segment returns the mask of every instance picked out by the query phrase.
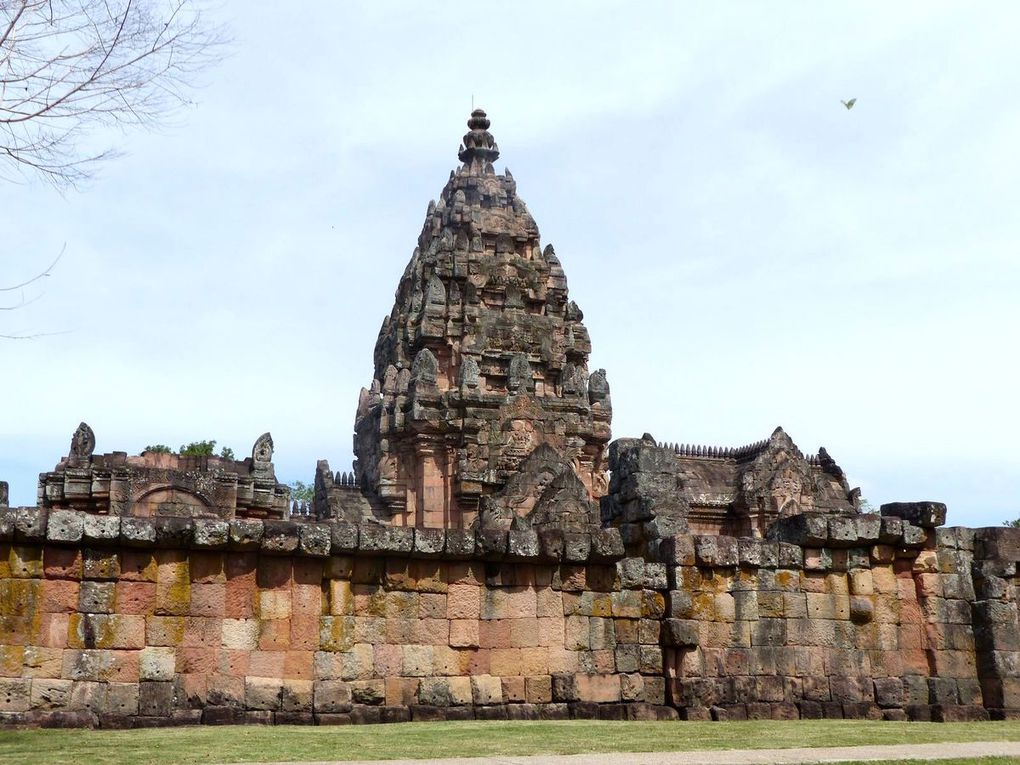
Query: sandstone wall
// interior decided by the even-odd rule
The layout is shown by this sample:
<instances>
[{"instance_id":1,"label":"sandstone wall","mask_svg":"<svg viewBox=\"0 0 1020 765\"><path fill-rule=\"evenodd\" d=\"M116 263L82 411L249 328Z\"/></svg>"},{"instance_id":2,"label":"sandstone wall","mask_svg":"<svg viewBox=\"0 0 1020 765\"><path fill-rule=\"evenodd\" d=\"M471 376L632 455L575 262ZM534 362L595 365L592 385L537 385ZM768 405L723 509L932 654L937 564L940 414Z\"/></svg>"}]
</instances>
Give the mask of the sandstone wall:
<instances>
[{"instance_id":1,"label":"sandstone wall","mask_svg":"<svg viewBox=\"0 0 1020 765\"><path fill-rule=\"evenodd\" d=\"M420 719L601 717L605 718L882 717L893 719L973 719L1016 715L1020 705L1016 562L1020 535L1009 530L928 529L892 518L796 516L783 522L770 540L678 535L646 544L643 555L627 555L619 529L582 533L419 529L331 523L128 518L23 508L0 511L0 713L7 724L126 725L208 722L366 722Z\"/></svg>"}]
</instances>

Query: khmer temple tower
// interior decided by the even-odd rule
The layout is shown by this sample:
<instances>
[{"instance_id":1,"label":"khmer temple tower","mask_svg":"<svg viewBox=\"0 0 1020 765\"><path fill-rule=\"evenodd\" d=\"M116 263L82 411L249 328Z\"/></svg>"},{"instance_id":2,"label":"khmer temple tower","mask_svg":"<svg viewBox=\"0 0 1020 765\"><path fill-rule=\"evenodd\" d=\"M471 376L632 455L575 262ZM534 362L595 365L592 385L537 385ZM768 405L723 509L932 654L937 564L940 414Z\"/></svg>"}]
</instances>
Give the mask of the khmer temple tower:
<instances>
[{"instance_id":1,"label":"khmer temple tower","mask_svg":"<svg viewBox=\"0 0 1020 765\"><path fill-rule=\"evenodd\" d=\"M396 526L466 528L477 522L508 526L528 515L528 526L542 525L554 495L562 509L555 512L563 522L598 523L597 501L606 491L606 447L610 439L611 403L604 370L588 371L591 342L580 309L569 297L565 273L551 245L541 246L538 226L522 200L509 170L497 175L492 163L500 156L484 110L473 111L458 155L462 165L453 171L437 202L430 202L418 243L397 288L393 309L383 322L374 353L374 380L361 394L356 417L355 474L377 512Z\"/></svg>"}]
</instances>

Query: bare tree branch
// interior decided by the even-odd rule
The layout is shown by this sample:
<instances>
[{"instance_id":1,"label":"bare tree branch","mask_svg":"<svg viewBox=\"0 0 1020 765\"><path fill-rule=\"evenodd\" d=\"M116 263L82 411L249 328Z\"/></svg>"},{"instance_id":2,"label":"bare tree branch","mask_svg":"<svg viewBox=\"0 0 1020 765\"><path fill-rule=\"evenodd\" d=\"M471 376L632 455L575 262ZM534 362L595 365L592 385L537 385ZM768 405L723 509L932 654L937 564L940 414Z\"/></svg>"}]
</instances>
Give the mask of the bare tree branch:
<instances>
[{"instance_id":1,"label":"bare tree branch","mask_svg":"<svg viewBox=\"0 0 1020 765\"><path fill-rule=\"evenodd\" d=\"M18 302L8 305L0 305L0 311L13 311L32 304L42 297L41 293L29 299L25 298L25 288L51 275L56 266L65 254L66 248L66 243L55 259L42 271L20 283L0 288L0 292L9 292L18 291L20 294ZM26 340L53 335L66 334L66 330L56 332L36 332L11 334L7 333L0 333L0 340Z\"/></svg>"},{"instance_id":2,"label":"bare tree branch","mask_svg":"<svg viewBox=\"0 0 1020 765\"><path fill-rule=\"evenodd\" d=\"M111 150L83 151L80 143L90 128L105 125L153 125L187 103L193 74L219 59L225 41L220 29L205 22L197 0L0 0L0 173L14 171L23 176L41 176L60 187L73 186L92 175L99 162L114 155Z\"/></svg>"},{"instance_id":3,"label":"bare tree branch","mask_svg":"<svg viewBox=\"0 0 1020 765\"><path fill-rule=\"evenodd\" d=\"M6 287L0 287L0 292L5 292L19 290L41 279L49 276L66 251L66 243L58 255L50 265L46 269L27 280L18 284Z\"/></svg>"}]
</instances>

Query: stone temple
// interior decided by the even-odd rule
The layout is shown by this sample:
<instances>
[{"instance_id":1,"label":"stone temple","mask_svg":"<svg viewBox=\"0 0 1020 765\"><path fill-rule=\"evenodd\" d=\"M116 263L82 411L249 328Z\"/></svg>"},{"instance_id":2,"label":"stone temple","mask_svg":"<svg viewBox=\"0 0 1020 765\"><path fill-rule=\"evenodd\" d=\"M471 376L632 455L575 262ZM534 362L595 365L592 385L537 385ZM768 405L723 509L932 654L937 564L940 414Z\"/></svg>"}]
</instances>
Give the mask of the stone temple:
<instances>
[{"instance_id":1,"label":"stone temple","mask_svg":"<svg viewBox=\"0 0 1020 765\"><path fill-rule=\"evenodd\" d=\"M96 436L85 422L74 432L67 455L40 477L37 507L10 508L0 482L0 724L116 727L203 723L336 723L455 719L777 719L822 717L903 720L1017 719L1020 715L1020 624L1017 607L1020 529L944 527L946 508L938 502L895 502L865 514L843 471L824 448L806 455L781 428L757 443L733 448L659 443L651 436L611 439L612 406L607 373L588 368L591 341L552 245L545 245L509 171L495 172L499 152L484 111L475 110L447 185L429 211L375 345L372 380L356 401L353 471L333 472L325 459L316 465L313 502L296 503L274 474L272 436L264 432L244 460L157 453L96 453Z\"/></svg>"}]
</instances>

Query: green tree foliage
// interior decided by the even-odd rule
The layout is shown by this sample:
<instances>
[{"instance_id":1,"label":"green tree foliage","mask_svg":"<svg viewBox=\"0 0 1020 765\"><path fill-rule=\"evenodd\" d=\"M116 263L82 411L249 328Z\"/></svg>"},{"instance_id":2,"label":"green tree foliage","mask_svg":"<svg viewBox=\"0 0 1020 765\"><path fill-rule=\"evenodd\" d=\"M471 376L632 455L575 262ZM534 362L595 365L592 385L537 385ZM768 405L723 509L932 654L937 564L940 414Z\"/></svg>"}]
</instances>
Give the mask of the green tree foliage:
<instances>
[{"instance_id":1,"label":"green tree foliage","mask_svg":"<svg viewBox=\"0 0 1020 765\"><path fill-rule=\"evenodd\" d=\"M194 441L186 445L182 445L177 452L182 456L213 456L216 444L216 440L204 440L202 441Z\"/></svg>"},{"instance_id":2,"label":"green tree foliage","mask_svg":"<svg viewBox=\"0 0 1020 765\"><path fill-rule=\"evenodd\" d=\"M1012 520L1002 522L1004 526L1014 528L1020 528L1020 518Z\"/></svg>"},{"instance_id":3,"label":"green tree foliage","mask_svg":"<svg viewBox=\"0 0 1020 765\"><path fill-rule=\"evenodd\" d=\"M306 484L298 479L289 484L291 491L292 500L311 502L314 497L314 486Z\"/></svg>"},{"instance_id":4,"label":"green tree foliage","mask_svg":"<svg viewBox=\"0 0 1020 765\"><path fill-rule=\"evenodd\" d=\"M186 445L181 445L177 453L183 456L214 456L215 452L216 440L204 440L202 441L194 441ZM175 452L168 446L164 444L157 444L153 445L147 445L142 452L149 452L171 454ZM224 459L236 459L234 451L229 447L222 447L220 451L219 456Z\"/></svg>"}]
</instances>

